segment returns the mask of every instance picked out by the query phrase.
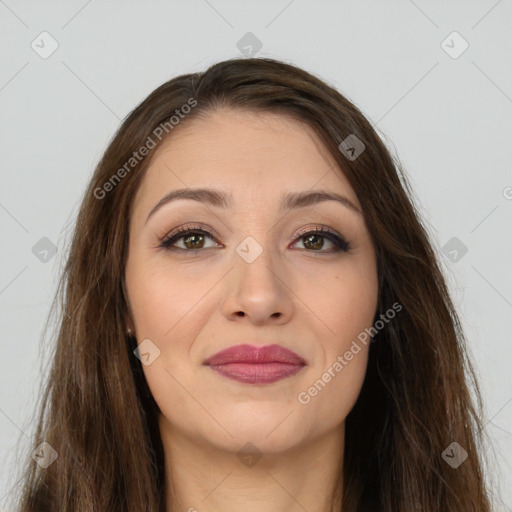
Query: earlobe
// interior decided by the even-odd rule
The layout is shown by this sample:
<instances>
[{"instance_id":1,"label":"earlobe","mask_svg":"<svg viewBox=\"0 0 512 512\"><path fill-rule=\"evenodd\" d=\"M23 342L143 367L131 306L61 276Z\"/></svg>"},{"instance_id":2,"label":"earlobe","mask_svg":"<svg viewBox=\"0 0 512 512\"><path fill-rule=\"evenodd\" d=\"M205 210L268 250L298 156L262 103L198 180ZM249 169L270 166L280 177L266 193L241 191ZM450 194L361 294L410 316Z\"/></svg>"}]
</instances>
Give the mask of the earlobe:
<instances>
[{"instance_id":1,"label":"earlobe","mask_svg":"<svg viewBox=\"0 0 512 512\"><path fill-rule=\"evenodd\" d=\"M126 331L125 331L127 336L133 336L135 331L133 323L131 317L131 306L129 300L124 276L123 275L122 283L122 287L127 309L128 310L125 315L125 321Z\"/></svg>"},{"instance_id":2,"label":"earlobe","mask_svg":"<svg viewBox=\"0 0 512 512\"><path fill-rule=\"evenodd\" d=\"M127 336L133 336L135 331L134 325L132 321L131 317L129 313L128 312L125 316L125 332Z\"/></svg>"},{"instance_id":3,"label":"earlobe","mask_svg":"<svg viewBox=\"0 0 512 512\"><path fill-rule=\"evenodd\" d=\"M135 330L132 322L130 318L126 318L125 324L126 326L126 335L131 336L135 335L134 334L134 330Z\"/></svg>"}]
</instances>

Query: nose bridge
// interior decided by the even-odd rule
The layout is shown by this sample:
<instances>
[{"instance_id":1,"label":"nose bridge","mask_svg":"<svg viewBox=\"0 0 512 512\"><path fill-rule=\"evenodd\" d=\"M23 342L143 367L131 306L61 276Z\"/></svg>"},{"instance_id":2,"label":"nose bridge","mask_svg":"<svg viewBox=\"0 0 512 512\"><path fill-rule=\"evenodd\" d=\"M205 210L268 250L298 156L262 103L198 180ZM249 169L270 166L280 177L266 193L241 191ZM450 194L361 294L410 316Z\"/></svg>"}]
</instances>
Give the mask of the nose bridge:
<instances>
[{"instance_id":1,"label":"nose bridge","mask_svg":"<svg viewBox=\"0 0 512 512\"><path fill-rule=\"evenodd\" d=\"M236 254L235 263L237 270L236 274L242 279L248 279L257 283L265 284L267 286L272 283L276 279L275 274L278 270L274 268L277 260L274 253L274 248L272 248L271 235L268 233L261 233L255 236L250 235L243 239L238 245L235 250Z\"/></svg>"},{"instance_id":2,"label":"nose bridge","mask_svg":"<svg viewBox=\"0 0 512 512\"><path fill-rule=\"evenodd\" d=\"M263 204L261 200L255 202L255 198L251 194L251 199L247 199L244 210L237 219L241 221L247 231L245 233L241 230L236 234L243 237L235 248L236 254L242 261L245 265L253 265L257 263L256 267L261 271L268 270L265 265L272 266L273 256L277 249L277 241L274 236L274 231L272 227L273 220L270 212L263 209L255 207L254 205Z\"/></svg>"},{"instance_id":3,"label":"nose bridge","mask_svg":"<svg viewBox=\"0 0 512 512\"><path fill-rule=\"evenodd\" d=\"M271 242L272 236L267 231L256 235L249 235L238 244L235 249L233 264L234 268L230 278L229 295L224 304L226 315L248 316L254 323L264 323L266 319L273 317L285 318L289 315L292 307L289 294L285 285L286 281L282 275L283 269L276 254Z\"/></svg>"}]
</instances>

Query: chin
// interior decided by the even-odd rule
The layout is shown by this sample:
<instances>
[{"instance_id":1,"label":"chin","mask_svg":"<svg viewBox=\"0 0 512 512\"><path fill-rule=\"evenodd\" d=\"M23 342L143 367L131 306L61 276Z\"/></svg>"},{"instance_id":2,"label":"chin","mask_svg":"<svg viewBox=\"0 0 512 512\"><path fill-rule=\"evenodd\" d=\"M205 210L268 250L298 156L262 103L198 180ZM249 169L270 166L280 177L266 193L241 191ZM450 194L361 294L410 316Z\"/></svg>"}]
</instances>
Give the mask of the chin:
<instances>
[{"instance_id":1,"label":"chin","mask_svg":"<svg viewBox=\"0 0 512 512\"><path fill-rule=\"evenodd\" d=\"M233 438L225 436L221 438L209 438L205 440L211 445L218 449L235 455L240 458L248 454L274 455L281 454L287 451L295 448L300 445L302 440L297 434L293 435L288 431L281 435L273 434L267 437L266 433L253 429L249 431L240 431L232 432Z\"/></svg>"},{"instance_id":2,"label":"chin","mask_svg":"<svg viewBox=\"0 0 512 512\"><path fill-rule=\"evenodd\" d=\"M275 403L265 407L251 404L250 408L239 407L235 410L227 411L223 414L217 416L218 421L224 426L231 436L227 434L221 429L216 429L216 434L214 439L210 428L206 434L210 437L211 443L217 445L219 448L237 453L247 443L251 443L263 453L279 453L287 450L302 442L305 429L304 421L302 425L297 423L298 419L297 412L291 408L277 407Z\"/></svg>"}]
</instances>

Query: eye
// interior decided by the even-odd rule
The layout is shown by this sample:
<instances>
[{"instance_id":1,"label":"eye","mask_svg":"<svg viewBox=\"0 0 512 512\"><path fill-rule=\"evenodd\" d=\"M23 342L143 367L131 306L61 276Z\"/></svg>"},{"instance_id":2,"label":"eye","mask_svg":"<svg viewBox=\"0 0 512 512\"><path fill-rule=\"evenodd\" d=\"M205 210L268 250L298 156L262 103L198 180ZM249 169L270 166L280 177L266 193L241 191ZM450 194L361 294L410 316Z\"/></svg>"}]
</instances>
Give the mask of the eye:
<instances>
[{"instance_id":1,"label":"eye","mask_svg":"<svg viewBox=\"0 0 512 512\"><path fill-rule=\"evenodd\" d=\"M209 247L204 247L204 241L206 237L213 240L212 235L209 231L196 227L184 226L162 240L159 247L169 250L178 250L190 252L190 249L195 250L205 249ZM183 240L184 247L177 247L173 245L179 240Z\"/></svg>"},{"instance_id":2,"label":"eye","mask_svg":"<svg viewBox=\"0 0 512 512\"><path fill-rule=\"evenodd\" d=\"M304 249L309 252L332 253L343 251L346 252L350 249L350 245L345 238L331 230L321 226L313 229L307 229L300 232L297 236L298 240L293 245L302 242ZM206 238L208 238L216 243L211 233L207 230L198 227L190 226L185 226L172 233L161 241L158 247L171 251L194 252L209 248L204 246ZM326 238L333 247L329 250L324 250L324 242ZM181 247L175 245L178 241L183 243Z\"/></svg>"},{"instance_id":3,"label":"eye","mask_svg":"<svg viewBox=\"0 0 512 512\"><path fill-rule=\"evenodd\" d=\"M300 232L297 236L302 242L306 249L311 249L310 252L333 253L342 251L347 252L351 247L344 237L327 228L320 226L313 229L306 229ZM318 250L323 248L325 238L334 246L331 250Z\"/></svg>"}]
</instances>

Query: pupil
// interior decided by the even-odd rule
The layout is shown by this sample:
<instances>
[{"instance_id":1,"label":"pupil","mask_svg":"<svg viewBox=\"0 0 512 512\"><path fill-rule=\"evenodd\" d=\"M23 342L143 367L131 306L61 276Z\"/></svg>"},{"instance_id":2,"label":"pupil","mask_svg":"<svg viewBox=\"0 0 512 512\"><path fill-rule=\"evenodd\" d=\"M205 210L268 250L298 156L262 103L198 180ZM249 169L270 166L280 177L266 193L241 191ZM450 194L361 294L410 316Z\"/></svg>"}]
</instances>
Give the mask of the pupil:
<instances>
[{"instance_id":1,"label":"pupil","mask_svg":"<svg viewBox=\"0 0 512 512\"><path fill-rule=\"evenodd\" d=\"M313 242L313 247L311 248L318 249L322 248L323 244L323 240L320 236L313 234L314 235L309 235L304 238L306 238L305 245L307 248L307 244L312 240L317 239L317 243L315 245Z\"/></svg>"},{"instance_id":2,"label":"pupil","mask_svg":"<svg viewBox=\"0 0 512 512\"><path fill-rule=\"evenodd\" d=\"M201 245L197 243L199 237L202 237L202 235L196 235L192 234L194 235L189 235L184 238L184 242L186 247L189 248L188 241L192 239L193 241L195 238L195 242L192 242L192 247L198 247L198 245Z\"/></svg>"}]
</instances>

